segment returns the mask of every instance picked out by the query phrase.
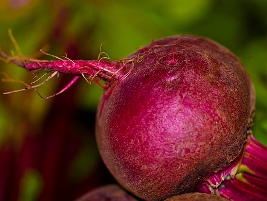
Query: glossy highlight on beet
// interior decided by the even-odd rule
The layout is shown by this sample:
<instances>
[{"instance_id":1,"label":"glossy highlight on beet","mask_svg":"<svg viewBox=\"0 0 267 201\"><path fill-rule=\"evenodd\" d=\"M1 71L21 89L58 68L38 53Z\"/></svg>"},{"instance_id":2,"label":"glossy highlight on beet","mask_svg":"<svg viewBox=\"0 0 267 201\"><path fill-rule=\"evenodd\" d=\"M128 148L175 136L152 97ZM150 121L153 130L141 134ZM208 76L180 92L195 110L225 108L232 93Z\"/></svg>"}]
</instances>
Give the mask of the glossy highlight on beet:
<instances>
[{"instance_id":1,"label":"glossy highlight on beet","mask_svg":"<svg viewBox=\"0 0 267 201\"><path fill-rule=\"evenodd\" d=\"M133 59L133 68L130 74L117 84L111 94L107 89L99 106L96 128L97 139L101 155L107 167L122 186L144 200L161 200L177 194L191 192L198 181L206 175L224 168L241 154L249 131L255 101L253 85L241 62L229 50L214 42L204 38L192 36L175 36L155 41L128 57Z\"/></svg>"}]
</instances>

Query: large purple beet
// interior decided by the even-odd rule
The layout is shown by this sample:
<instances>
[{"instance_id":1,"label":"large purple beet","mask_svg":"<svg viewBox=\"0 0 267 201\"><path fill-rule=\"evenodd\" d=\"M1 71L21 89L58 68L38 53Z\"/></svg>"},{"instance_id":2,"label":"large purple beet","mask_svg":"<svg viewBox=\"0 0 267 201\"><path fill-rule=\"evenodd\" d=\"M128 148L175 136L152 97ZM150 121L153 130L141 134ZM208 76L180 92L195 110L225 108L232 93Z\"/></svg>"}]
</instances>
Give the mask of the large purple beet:
<instances>
[{"instance_id":1,"label":"large purple beet","mask_svg":"<svg viewBox=\"0 0 267 201\"><path fill-rule=\"evenodd\" d=\"M99 106L96 128L97 140L103 160L110 171L120 184L139 197L146 200L161 200L177 194L190 192L198 181L208 174L220 170L237 158L242 151L250 125L252 113L254 108L254 90L249 77L241 63L229 50L214 42L204 38L192 36L176 36L156 41L132 54L128 59L132 61L131 73L113 87L106 90Z\"/></svg>"}]
</instances>

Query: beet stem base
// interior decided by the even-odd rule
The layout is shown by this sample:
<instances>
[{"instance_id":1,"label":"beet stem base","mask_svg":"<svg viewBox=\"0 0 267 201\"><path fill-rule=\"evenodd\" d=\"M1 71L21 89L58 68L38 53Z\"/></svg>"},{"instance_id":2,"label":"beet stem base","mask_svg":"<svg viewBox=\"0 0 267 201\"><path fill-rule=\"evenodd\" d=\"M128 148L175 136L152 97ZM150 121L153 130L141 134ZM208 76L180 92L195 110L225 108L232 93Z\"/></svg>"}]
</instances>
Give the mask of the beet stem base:
<instances>
[{"instance_id":1,"label":"beet stem base","mask_svg":"<svg viewBox=\"0 0 267 201\"><path fill-rule=\"evenodd\" d=\"M234 201L267 201L267 147L263 145L254 138L253 135L249 135L247 140L243 154L240 156L227 167L223 170L215 174L209 176L202 180L196 187L196 191L211 194L216 194L231 200Z\"/></svg>"}]
</instances>

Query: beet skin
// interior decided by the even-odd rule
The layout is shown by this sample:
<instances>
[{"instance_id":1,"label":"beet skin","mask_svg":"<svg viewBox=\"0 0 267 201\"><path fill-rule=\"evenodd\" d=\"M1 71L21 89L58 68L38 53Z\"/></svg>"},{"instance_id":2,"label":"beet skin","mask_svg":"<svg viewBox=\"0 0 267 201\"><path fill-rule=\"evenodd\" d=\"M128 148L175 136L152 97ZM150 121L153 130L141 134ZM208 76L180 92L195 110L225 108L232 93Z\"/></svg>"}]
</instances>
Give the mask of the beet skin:
<instances>
[{"instance_id":1,"label":"beet skin","mask_svg":"<svg viewBox=\"0 0 267 201\"><path fill-rule=\"evenodd\" d=\"M97 140L102 157L107 167L120 184L137 196L145 200L161 200L175 195L192 191L199 180L210 173L221 170L240 155L247 137L247 133L250 126L251 118L254 107L254 92L251 80L241 63L230 51L218 44L208 39L192 36L176 36L155 41L128 57L131 65L131 72L113 87L106 90L99 106L96 127Z\"/></svg>"},{"instance_id":2,"label":"beet skin","mask_svg":"<svg viewBox=\"0 0 267 201\"><path fill-rule=\"evenodd\" d=\"M110 184L108 185L99 187L90 191L81 197L75 200L76 201L139 201L136 199L126 191L119 186L115 184Z\"/></svg>"},{"instance_id":3,"label":"beet skin","mask_svg":"<svg viewBox=\"0 0 267 201\"><path fill-rule=\"evenodd\" d=\"M166 201L228 201L228 199L221 197L217 195L214 195L202 193L186 193L188 194L184 194L172 197L165 200Z\"/></svg>"}]
</instances>

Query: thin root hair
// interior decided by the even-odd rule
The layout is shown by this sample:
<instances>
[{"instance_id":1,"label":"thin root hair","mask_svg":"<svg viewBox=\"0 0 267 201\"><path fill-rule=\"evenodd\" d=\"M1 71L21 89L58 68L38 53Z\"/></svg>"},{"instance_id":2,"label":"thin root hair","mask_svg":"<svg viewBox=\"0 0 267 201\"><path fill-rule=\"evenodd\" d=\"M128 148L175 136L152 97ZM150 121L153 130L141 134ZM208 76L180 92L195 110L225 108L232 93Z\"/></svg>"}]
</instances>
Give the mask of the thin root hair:
<instances>
[{"instance_id":1,"label":"thin root hair","mask_svg":"<svg viewBox=\"0 0 267 201\"><path fill-rule=\"evenodd\" d=\"M101 84L100 81L96 76L96 75L92 78L87 78L83 72L82 75L82 76L89 85L90 83L90 85L94 82L99 86L104 89L108 88L108 87L107 83L106 85Z\"/></svg>"},{"instance_id":2,"label":"thin root hair","mask_svg":"<svg viewBox=\"0 0 267 201\"><path fill-rule=\"evenodd\" d=\"M98 56L98 60L102 60L105 59L110 60L110 58L107 52L103 51L102 52L102 47L104 43L103 42L100 46L100 52ZM104 55L103 57L101 56Z\"/></svg>"},{"instance_id":3,"label":"thin root hair","mask_svg":"<svg viewBox=\"0 0 267 201\"><path fill-rule=\"evenodd\" d=\"M72 86L78 79L81 76L76 76L62 89L58 92L49 96L44 96L39 92L37 88L41 86L56 76L59 76L59 72L57 70L50 75L42 82L38 84L32 85L34 83L35 83L44 77L47 73L43 75L39 78L36 80L35 80L30 84L28 84L25 82L15 78L10 77L5 73L0 73L4 75L4 78L2 78L2 82L10 82L19 83L25 86L25 88L14 90L2 93L6 95L9 94L20 92L27 90L34 90L39 96L40 97L45 99L49 99L58 95L62 93Z\"/></svg>"}]
</instances>

